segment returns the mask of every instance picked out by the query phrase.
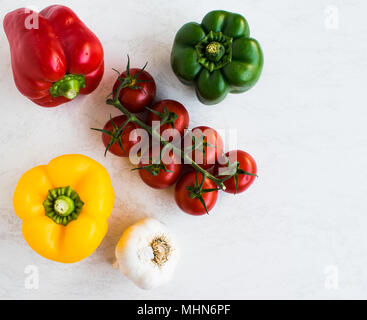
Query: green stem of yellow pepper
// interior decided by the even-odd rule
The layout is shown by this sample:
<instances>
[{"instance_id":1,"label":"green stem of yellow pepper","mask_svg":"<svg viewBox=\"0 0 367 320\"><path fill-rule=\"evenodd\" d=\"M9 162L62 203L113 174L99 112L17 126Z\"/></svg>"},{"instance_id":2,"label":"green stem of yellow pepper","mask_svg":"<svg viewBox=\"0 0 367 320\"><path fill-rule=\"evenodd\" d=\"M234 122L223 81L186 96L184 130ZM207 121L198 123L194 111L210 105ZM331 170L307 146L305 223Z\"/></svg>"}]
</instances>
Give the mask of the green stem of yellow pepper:
<instances>
[{"instance_id":1,"label":"green stem of yellow pepper","mask_svg":"<svg viewBox=\"0 0 367 320\"><path fill-rule=\"evenodd\" d=\"M80 213L84 203L80 198L78 194L69 186L65 187L50 189L47 197L43 203L45 210L45 214L55 222L61 224L65 226L71 221L77 219Z\"/></svg>"}]
</instances>

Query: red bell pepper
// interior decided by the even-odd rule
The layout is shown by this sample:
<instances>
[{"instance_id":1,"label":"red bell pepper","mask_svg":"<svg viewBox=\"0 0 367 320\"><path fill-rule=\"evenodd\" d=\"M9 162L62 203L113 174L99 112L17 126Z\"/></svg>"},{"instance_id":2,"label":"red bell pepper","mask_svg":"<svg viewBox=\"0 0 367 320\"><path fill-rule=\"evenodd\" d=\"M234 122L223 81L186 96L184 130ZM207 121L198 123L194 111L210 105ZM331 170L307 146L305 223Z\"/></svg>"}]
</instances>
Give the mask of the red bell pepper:
<instances>
[{"instance_id":1,"label":"red bell pepper","mask_svg":"<svg viewBox=\"0 0 367 320\"><path fill-rule=\"evenodd\" d=\"M59 5L52 5L37 13L25 8L18 9L7 14L4 19L4 28L9 42L14 81L19 91L35 103L44 107L53 107L74 99L79 94L89 94L97 87L102 78L104 70L104 58L103 47L98 39L85 25L70 8Z\"/></svg>"}]
</instances>

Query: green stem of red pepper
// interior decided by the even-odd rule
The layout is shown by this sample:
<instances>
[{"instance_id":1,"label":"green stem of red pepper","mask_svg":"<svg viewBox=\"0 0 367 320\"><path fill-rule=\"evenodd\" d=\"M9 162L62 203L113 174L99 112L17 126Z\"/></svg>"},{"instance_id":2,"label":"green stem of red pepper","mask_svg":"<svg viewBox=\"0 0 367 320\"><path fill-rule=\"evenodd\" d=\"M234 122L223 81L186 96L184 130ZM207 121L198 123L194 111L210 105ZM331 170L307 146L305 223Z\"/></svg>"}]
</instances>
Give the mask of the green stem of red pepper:
<instances>
[{"instance_id":1,"label":"green stem of red pepper","mask_svg":"<svg viewBox=\"0 0 367 320\"><path fill-rule=\"evenodd\" d=\"M75 98L78 94L80 90L80 89L85 87L85 75L66 74L63 79L60 80L54 83L50 89L50 92L53 97L63 96L71 100Z\"/></svg>"}]
</instances>

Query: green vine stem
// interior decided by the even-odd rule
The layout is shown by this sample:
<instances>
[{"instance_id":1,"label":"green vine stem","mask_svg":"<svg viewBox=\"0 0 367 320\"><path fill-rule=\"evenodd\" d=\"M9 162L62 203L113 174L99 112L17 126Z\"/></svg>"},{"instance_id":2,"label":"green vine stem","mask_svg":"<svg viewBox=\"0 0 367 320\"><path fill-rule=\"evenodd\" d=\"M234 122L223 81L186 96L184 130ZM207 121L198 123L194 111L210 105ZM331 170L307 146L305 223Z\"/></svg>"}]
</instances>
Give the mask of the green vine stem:
<instances>
[{"instance_id":1,"label":"green vine stem","mask_svg":"<svg viewBox=\"0 0 367 320\"><path fill-rule=\"evenodd\" d=\"M202 168L195 162L181 149L177 147L168 141L164 140L158 132L150 126L145 123L124 107L120 102L118 98L121 90L125 87L129 85L129 82L124 79L120 78L120 84L118 88L114 92L111 98L107 99L106 103L113 106L119 110L127 117L129 122L132 122L136 124L140 127L144 129L154 138L161 142L164 147L169 147L170 149L184 160L184 163L190 163L192 167L203 175L203 181L206 177L211 180L218 185L219 189L225 190L226 188L223 182L227 179L221 179L214 176L204 169Z\"/></svg>"}]
</instances>

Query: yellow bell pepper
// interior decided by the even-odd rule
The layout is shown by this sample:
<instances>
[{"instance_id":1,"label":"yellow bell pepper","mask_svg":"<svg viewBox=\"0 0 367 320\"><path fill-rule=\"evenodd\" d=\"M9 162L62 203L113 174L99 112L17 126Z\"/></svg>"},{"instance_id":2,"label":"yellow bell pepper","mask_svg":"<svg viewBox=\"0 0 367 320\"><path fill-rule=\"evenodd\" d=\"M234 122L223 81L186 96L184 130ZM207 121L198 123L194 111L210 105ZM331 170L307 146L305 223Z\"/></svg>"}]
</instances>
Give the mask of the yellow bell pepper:
<instances>
[{"instance_id":1,"label":"yellow bell pepper","mask_svg":"<svg viewBox=\"0 0 367 320\"><path fill-rule=\"evenodd\" d=\"M37 166L24 173L18 182L13 197L13 205L16 213L23 221L22 232L25 239L32 249L45 258L64 263L71 263L79 261L92 254L99 245L107 232L108 226L107 220L112 211L114 200L114 193L109 175L105 168L93 159L83 155L72 154L58 157L50 161L48 165Z\"/></svg>"}]
</instances>

